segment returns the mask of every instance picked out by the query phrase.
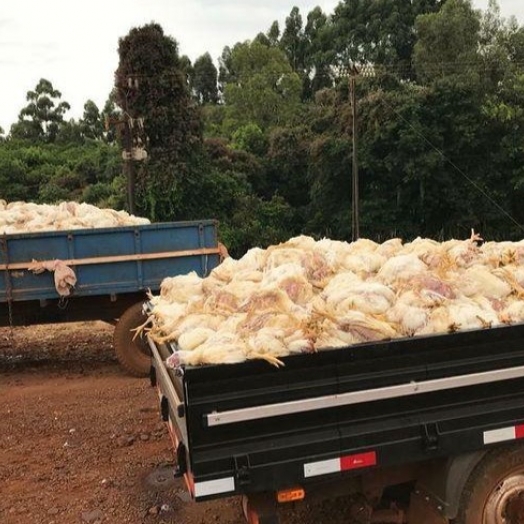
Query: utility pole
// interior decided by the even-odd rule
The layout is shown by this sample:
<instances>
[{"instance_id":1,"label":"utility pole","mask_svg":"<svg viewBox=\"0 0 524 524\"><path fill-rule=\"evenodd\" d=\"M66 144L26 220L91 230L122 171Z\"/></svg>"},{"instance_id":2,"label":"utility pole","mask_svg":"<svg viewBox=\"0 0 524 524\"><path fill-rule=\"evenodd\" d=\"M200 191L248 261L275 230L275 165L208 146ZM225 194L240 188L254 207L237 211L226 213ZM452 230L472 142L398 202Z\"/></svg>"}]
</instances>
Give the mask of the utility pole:
<instances>
[{"instance_id":1,"label":"utility pole","mask_svg":"<svg viewBox=\"0 0 524 524\"><path fill-rule=\"evenodd\" d=\"M124 173L127 183L127 192L129 213L134 214L136 210L135 201L136 178L135 171L136 161L141 161L147 159L147 152L144 148L142 139L144 124L143 118L133 119L125 112L123 122L124 127L123 136L123 144L124 148L122 155L124 162Z\"/></svg>"},{"instance_id":2,"label":"utility pole","mask_svg":"<svg viewBox=\"0 0 524 524\"><path fill-rule=\"evenodd\" d=\"M147 159L147 151L143 148L144 124L144 120L142 117L136 118L131 117L128 111L128 99L133 92L137 90L139 85L138 78L134 76L129 76L125 87L118 85L115 78L115 87L124 93L125 107L121 118L115 119L108 119L106 122L106 129L112 124L116 125L122 140L123 149L122 153L123 163L123 173L125 177L127 186L127 195L128 209L130 214L134 214L136 211L135 199L136 185L135 162Z\"/></svg>"},{"instance_id":3,"label":"utility pole","mask_svg":"<svg viewBox=\"0 0 524 524\"><path fill-rule=\"evenodd\" d=\"M356 81L358 76L371 77L375 76L375 70L372 64L365 64L357 68L355 64L351 64L348 70L349 74L349 84L352 121L352 221L352 241L360 239L359 212L359 183L358 160L358 113L356 89Z\"/></svg>"},{"instance_id":4,"label":"utility pole","mask_svg":"<svg viewBox=\"0 0 524 524\"><path fill-rule=\"evenodd\" d=\"M122 149L123 169L123 173L126 179L127 191L127 200L129 213L133 215L136 211L135 200L135 188L136 184L135 165L135 161L144 161L147 157L147 151L144 149L141 135L143 135L143 118L134 119L130 117L128 113L124 113L121 118L116 118L106 117L105 126L107 131L112 124L116 127L122 141L123 151Z\"/></svg>"},{"instance_id":5,"label":"utility pole","mask_svg":"<svg viewBox=\"0 0 524 524\"><path fill-rule=\"evenodd\" d=\"M123 149L122 156L124 161L123 166L123 170L127 185L127 191L128 209L130 214L135 214L135 174L134 163L132 157L132 130L129 122L130 120L129 115L126 114L123 123L124 124L123 141L124 151Z\"/></svg>"},{"instance_id":6,"label":"utility pole","mask_svg":"<svg viewBox=\"0 0 524 524\"><path fill-rule=\"evenodd\" d=\"M359 188L358 165L358 157L357 153L358 149L358 143L357 108L356 85L356 77L358 76L359 72L356 66L352 65L349 71L349 82L352 116L352 221L352 241L358 240L360 236L359 225Z\"/></svg>"}]
</instances>

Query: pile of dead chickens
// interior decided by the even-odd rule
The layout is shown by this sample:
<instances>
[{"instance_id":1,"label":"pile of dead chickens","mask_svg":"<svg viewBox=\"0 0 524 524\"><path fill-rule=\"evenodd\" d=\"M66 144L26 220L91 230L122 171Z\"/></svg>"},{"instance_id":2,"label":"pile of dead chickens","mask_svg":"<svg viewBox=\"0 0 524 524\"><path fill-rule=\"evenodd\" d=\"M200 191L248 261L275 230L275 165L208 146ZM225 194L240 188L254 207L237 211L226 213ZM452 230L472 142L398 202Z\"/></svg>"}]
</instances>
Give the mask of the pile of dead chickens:
<instances>
[{"instance_id":1,"label":"pile of dead chickens","mask_svg":"<svg viewBox=\"0 0 524 524\"><path fill-rule=\"evenodd\" d=\"M473 233L471 239L440 242L422 238L406 243L399 239L392 239L380 244L363 239L350 243L300 236L267 249L253 248L240 259L227 258L204 279L194 273L164 279L159 295L151 297L151 314L147 328L152 339L158 342L172 342L177 349L168 360L170 366L237 363L250 359L264 359L277 366L282 364L282 356L344 347L371 341L487 328L524 321L524 242L481 242Z\"/></svg>"},{"instance_id":2,"label":"pile of dead chickens","mask_svg":"<svg viewBox=\"0 0 524 524\"><path fill-rule=\"evenodd\" d=\"M56 205L31 203L19 201L8 203L4 200L0 200L0 234L10 234L46 231L116 227L146 224L151 223L148 219L131 215L125 211L101 208L86 203L68 202L62 202Z\"/></svg>"}]
</instances>

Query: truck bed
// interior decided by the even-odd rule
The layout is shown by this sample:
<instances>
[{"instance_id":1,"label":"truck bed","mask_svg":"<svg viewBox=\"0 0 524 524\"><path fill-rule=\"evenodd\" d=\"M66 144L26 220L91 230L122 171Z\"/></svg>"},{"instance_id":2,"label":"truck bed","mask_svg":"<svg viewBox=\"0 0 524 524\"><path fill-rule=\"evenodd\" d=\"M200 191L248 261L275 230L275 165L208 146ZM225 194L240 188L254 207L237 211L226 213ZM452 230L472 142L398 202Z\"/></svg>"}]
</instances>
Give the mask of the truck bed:
<instances>
[{"instance_id":1,"label":"truck bed","mask_svg":"<svg viewBox=\"0 0 524 524\"><path fill-rule=\"evenodd\" d=\"M123 227L15 234L0 236L0 325L28 324L47 321L68 320L84 320L101 318L101 312L106 312L114 319L129 305L145 299L145 290L157 291L163 278L195 271L201 276L206 276L220 261L217 237L217 223L211 219L201 221L173 222ZM47 271L36 275L27 268L32 261L51 261L56 259L64 261L76 273L77 283L65 306L56 292L53 273Z\"/></svg>"},{"instance_id":2,"label":"truck bed","mask_svg":"<svg viewBox=\"0 0 524 524\"><path fill-rule=\"evenodd\" d=\"M239 494L278 490L321 480L354 475L372 468L410 463L482 449L503 441L509 441L524 437L524 324L433 336L390 340L283 358L286 367L276 368L263 361L249 361L239 364L168 369L163 362L177 348L171 345L157 345L149 339L153 355L154 379L159 392L163 417L168 422L177 446L178 463L196 500Z\"/></svg>"}]
</instances>

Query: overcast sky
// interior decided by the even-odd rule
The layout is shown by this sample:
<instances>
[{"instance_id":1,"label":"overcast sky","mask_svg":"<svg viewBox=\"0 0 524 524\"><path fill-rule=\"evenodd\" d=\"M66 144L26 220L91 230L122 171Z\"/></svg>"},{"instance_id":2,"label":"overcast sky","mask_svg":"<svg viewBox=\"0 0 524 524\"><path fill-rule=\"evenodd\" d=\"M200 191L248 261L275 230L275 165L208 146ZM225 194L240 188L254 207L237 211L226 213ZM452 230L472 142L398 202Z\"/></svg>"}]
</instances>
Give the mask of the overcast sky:
<instances>
[{"instance_id":1,"label":"overcast sky","mask_svg":"<svg viewBox=\"0 0 524 524\"><path fill-rule=\"evenodd\" d=\"M224 46L254 38L258 32L266 32L275 19L282 27L293 6L298 6L304 19L312 8L318 5L330 15L339 0L92 0L88 1L70 0L0 0L0 126L7 132L26 103L26 92L34 89L41 77L49 80L71 107L65 118L78 118L82 116L84 103L90 98L102 109L112 87L114 72L118 63L118 39L127 35L130 29L152 22L158 22L163 28L165 33L178 41L180 54L187 54L192 61L208 51L216 62ZM503 17L514 15L524 24L524 0L498 0ZM472 0L475 7L485 9L489 0Z\"/></svg>"}]
</instances>

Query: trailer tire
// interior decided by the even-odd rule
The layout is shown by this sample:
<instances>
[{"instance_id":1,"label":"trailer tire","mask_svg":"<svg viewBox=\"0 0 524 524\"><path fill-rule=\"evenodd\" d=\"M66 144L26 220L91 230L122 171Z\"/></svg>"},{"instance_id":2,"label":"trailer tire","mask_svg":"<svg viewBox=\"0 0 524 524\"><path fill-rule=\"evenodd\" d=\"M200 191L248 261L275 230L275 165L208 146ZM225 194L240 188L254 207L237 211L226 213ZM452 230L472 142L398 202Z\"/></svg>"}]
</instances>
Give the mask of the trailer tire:
<instances>
[{"instance_id":1,"label":"trailer tire","mask_svg":"<svg viewBox=\"0 0 524 524\"><path fill-rule=\"evenodd\" d=\"M139 335L135 337L134 329L144 323L146 319L143 310L143 303L137 303L127 309L120 317L115 327L113 338L114 347L117 358L122 367L130 374L137 377L148 377L151 365L151 355L150 350L144 338Z\"/></svg>"},{"instance_id":2,"label":"trailer tire","mask_svg":"<svg viewBox=\"0 0 524 524\"><path fill-rule=\"evenodd\" d=\"M518 445L495 450L487 454L474 470L467 482L461 499L458 516L454 524L524 524L524 446Z\"/></svg>"}]
</instances>

